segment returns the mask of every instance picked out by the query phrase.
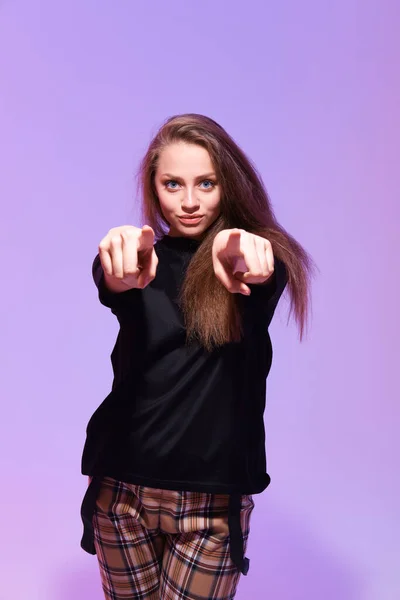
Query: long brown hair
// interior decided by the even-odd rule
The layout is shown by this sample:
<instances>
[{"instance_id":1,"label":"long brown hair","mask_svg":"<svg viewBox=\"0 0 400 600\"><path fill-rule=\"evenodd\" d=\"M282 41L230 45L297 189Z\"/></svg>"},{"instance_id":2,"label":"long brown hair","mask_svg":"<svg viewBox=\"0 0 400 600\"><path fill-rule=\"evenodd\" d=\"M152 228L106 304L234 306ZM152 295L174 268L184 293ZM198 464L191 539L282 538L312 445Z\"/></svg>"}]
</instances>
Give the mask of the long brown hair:
<instances>
[{"instance_id":1,"label":"long brown hair","mask_svg":"<svg viewBox=\"0 0 400 600\"><path fill-rule=\"evenodd\" d=\"M181 141L202 146L208 151L221 187L221 214L207 231L187 270L181 293L181 304L185 319L188 338L196 337L207 349L240 339L242 334L241 319L236 294L229 293L215 276L212 261L212 246L215 235L223 229L239 228L266 238L271 242L274 255L283 261L287 270L290 301L289 319L293 312L298 328L301 341L307 325L311 300L310 293L310 281L314 268L312 259L302 246L278 224L263 182L255 167L225 130L211 118L197 114L185 114L169 118L154 137L142 161L139 173L143 204L143 220L154 229L156 238L160 239L169 229L162 213L155 188L154 179L161 150L171 143Z\"/></svg>"}]
</instances>

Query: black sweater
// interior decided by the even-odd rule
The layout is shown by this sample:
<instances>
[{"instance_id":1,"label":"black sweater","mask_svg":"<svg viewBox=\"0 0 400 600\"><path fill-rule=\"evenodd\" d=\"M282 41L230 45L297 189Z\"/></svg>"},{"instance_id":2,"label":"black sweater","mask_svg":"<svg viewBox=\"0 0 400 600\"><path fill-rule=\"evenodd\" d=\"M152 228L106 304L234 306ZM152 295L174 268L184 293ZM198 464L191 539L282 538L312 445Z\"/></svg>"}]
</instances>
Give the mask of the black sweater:
<instances>
[{"instance_id":1,"label":"black sweater","mask_svg":"<svg viewBox=\"0 0 400 600\"><path fill-rule=\"evenodd\" d=\"M111 357L114 376L112 390L92 416L87 427L87 436L82 459L82 473L99 479L108 476L130 483L158 488L238 495L263 492L271 479L266 470L264 420L266 381L272 361L272 349L268 329L279 299L287 283L285 265L275 257L275 271L271 281L262 285L252 285L250 297L239 296L245 334L241 341L227 344L211 352L206 351L195 341L187 344L183 317L178 304L179 291L188 263L200 244L194 240L166 236L154 245L159 261L155 279L144 290L134 289L115 294L106 288L99 256L94 259L92 272L101 303L112 310L119 322L120 328ZM93 553L93 543L85 543L84 549Z\"/></svg>"}]
</instances>

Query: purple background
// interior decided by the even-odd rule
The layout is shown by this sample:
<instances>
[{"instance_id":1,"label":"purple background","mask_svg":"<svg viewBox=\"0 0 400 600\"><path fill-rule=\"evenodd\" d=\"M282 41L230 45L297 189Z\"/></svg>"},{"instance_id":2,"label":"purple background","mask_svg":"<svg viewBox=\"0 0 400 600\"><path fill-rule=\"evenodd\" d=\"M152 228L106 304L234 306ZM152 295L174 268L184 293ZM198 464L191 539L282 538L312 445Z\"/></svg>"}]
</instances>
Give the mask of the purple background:
<instances>
[{"instance_id":1,"label":"purple background","mask_svg":"<svg viewBox=\"0 0 400 600\"><path fill-rule=\"evenodd\" d=\"M0 109L2 305L1 524L1 600L93 600L103 598L96 559L80 550L80 503L88 482L79 473L87 420L112 387L110 355L117 331L117 320L98 303L90 268L100 240L112 226L138 222L133 174L152 136L165 117L182 112L200 112L217 119L258 165L271 195L279 221L311 252L321 271L313 287L313 324L307 341L300 346L294 324L286 328L287 303L282 303L273 324L274 361L268 385L267 454L272 486L256 499L248 551L251 562L250 576L241 578L237 599L312 600L396 600L400 597L399 504L399 282L399 203L400 9L397 0L280 1L107 1L0 1Z\"/></svg>"}]
</instances>

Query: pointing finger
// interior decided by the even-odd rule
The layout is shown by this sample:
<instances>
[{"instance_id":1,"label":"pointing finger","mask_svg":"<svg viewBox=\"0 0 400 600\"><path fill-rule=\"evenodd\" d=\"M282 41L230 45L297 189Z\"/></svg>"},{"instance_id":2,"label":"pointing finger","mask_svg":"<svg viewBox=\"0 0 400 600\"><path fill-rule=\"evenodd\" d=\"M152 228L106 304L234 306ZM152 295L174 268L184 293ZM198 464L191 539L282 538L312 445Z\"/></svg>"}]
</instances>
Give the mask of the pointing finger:
<instances>
[{"instance_id":1,"label":"pointing finger","mask_svg":"<svg viewBox=\"0 0 400 600\"><path fill-rule=\"evenodd\" d=\"M123 273L122 276L125 277L137 274L138 270L138 236L135 230L131 229L121 232L122 244Z\"/></svg>"},{"instance_id":2,"label":"pointing finger","mask_svg":"<svg viewBox=\"0 0 400 600\"><path fill-rule=\"evenodd\" d=\"M152 228L146 225L142 227L142 228L138 238L138 251L148 250L152 248L154 244L154 232Z\"/></svg>"},{"instance_id":3,"label":"pointing finger","mask_svg":"<svg viewBox=\"0 0 400 600\"><path fill-rule=\"evenodd\" d=\"M241 230L233 230L229 232L229 236L227 240L224 252L225 255L230 258L236 258L243 257L243 253L241 248L242 234Z\"/></svg>"}]
</instances>

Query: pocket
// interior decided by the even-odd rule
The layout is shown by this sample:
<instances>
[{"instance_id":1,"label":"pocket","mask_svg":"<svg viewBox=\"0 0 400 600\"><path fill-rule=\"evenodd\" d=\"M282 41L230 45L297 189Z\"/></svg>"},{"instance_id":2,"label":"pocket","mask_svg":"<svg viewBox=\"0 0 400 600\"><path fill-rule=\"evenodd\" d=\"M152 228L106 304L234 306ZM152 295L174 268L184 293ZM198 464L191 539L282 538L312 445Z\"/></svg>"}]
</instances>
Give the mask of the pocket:
<instances>
[{"instance_id":1,"label":"pocket","mask_svg":"<svg viewBox=\"0 0 400 600\"><path fill-rule=\"evenodd\" d=\"M97 508L99 512L105 514L112 519L116 518L131 517L138 518L141 511L142 505L138 492L138 486L125 483L119 480L107 476L103 476L100 489L97 499Z\"/></svg>"},{"instance_id":2,"label":"pocket","mask_svg":"<svg viewBox=\"0 0 400 600\"><path fill-rule=\"evenodd\" d=\"M115 482L109 478L103 476L101 483L99 491L97 496L96 503L96 508L98 512L111 516L113 515L113 510L115 502L116 494L116 489Z\"/></svg>"}]
</instances>

